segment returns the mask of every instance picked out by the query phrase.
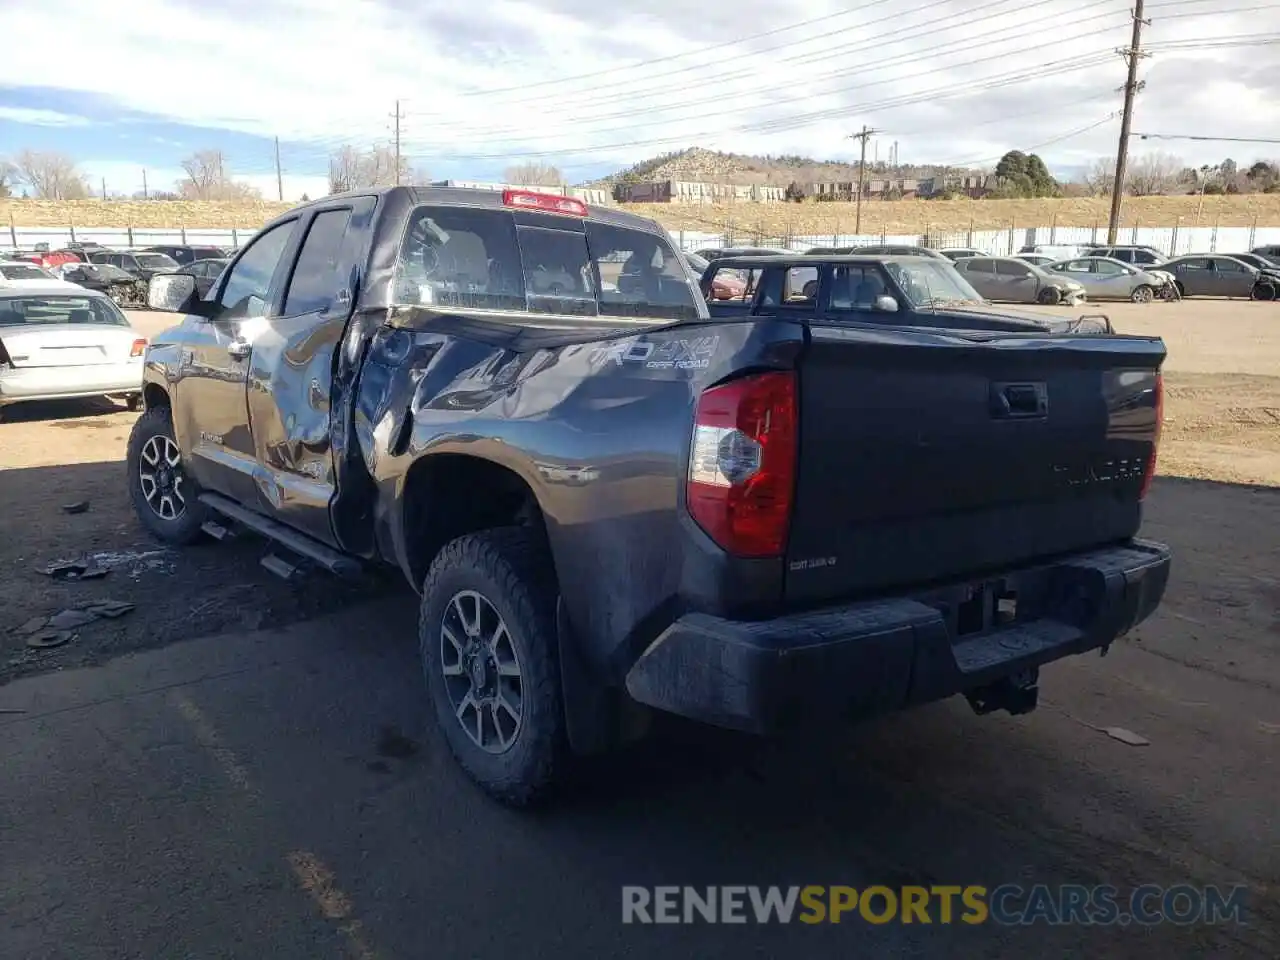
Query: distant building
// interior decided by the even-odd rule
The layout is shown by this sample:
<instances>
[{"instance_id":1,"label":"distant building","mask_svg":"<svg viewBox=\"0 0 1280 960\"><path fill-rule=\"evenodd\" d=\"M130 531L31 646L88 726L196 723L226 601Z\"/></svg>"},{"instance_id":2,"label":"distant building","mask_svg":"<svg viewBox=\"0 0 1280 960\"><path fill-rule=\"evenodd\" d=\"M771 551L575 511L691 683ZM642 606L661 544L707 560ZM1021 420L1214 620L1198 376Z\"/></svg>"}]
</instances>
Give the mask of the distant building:
<instances>
[{"instance_id":1,"label":"distant building","mask_svg":"<svg viewBox=\"0 0 1280 960\"><path fill-rule=\"evenodd\" d=\"M995 185L995 179L992 175L967 173L942 175L920 180L918 190L919 196L927 198L948 192L957 193L973 199L979 199L989 194Z\"/></svg>"},{"instance_id":2,"label":"distant building","mask_svg":"<svg viewBox=\"0 0 1280 960\"><path fill-rule=\"evenodd\" d=\"M664 203L687 204L710 203L772 203L785 201L786 188L772 185L741 185L692 181L663 180L618 185L614 194L621 202L634 203Z\"/></svg>"}]
</instances>

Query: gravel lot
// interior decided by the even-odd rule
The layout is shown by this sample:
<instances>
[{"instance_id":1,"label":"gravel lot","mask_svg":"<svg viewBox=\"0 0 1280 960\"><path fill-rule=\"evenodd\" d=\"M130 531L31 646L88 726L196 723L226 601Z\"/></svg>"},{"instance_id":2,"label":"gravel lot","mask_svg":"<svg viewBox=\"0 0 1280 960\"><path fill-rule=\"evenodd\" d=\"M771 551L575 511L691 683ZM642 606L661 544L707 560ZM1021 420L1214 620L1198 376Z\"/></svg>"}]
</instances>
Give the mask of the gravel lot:
<instances>
[{"instance_id":1,"label":"gravel lot","mask_svg":"<svg viewBox=\"0 0 1280 960\"><path fill-rule=\"evenodd\" d=\"M1125 332L1161 334L1169 345L1165 436L1145 533L1175 547L1174 576L1160 614L1102 659L1071 661L1047 671L1043 708L1028 718L972 718L962 704L943 704L854 731L849 741L818 760L705 747L696 735L675 752L641 753L594 784L584 804L547 822L520 820L480 804L437 750L419 699L411 637L392 643L412 623L412 600L394 576L351 586L323 577L286 585L257 566L263 545L250 539L170 554L146 539L126 502L122 457L133 415L107 402L43 404L14 408L0 428L0 681L105 662L131 651L153 651L69 678L145 676L156 686L174 671L171 655L252 677L214 682L155 710L177 710L232 780L244 779L279 820L272 844L292 829L307 833L367 910L365 939L343 941L346 955L421 956L420 904L438 898L466 924L493 918L480 943L443 931L444 955L502 956L516 934L550 956L564 945L545 925L588 921L565 906L591 884L603 884L602 905L579 942L617 956L616 883L832 882L832 855L902 882L964 868L985 876L1011 870L1145 882L1248 883L1254 911L1245 930L1162 929L1149 935L1089 940L1060 929L1040 940L989 938L971 948L982 955L1280 957L1280 825L1275 798L1280 792L1280 534L1280 305L1216 301L1102 307ZM474 828L501 836L518 863L530 908L490 914L422 863L465 860ZM84 600L133 602L132 613L79 628L76 640L58 649L31 651L13 629ZM55 718L11 727L32 737L0 758L24 790L37 792L41 765L68 748ZM353 740L378 718L395 720L433 759L398 763ZM130 743L156 720L142 714L103 734L146 770L171 734L152 730L145 750ZM88 908L80 903L60 933L86 936L83 953L25 952L44 940L0 940L0 956L95 956ZM99 581L56 583L37 568L88 553L111 571ZM52 709L66 696L48 676L9 685L22 710ZM641 951L709 956L731 941L675 939L627 940ZM182 953L172 939L139 956L265 956L224 941ZM885 952L952 957L955 945L922 935ZM502 859L488 852L470 882L504 885ZM1129 747L1098 733L1109 724L1135 729L1152 743ZM0 912L10 914L17 875L0 863ZM226 898L224 914L259 897L249 877ZM134 803L156 804L181 787L154 770L159 797L143 793ZM361 750L396 776L370 780L363 761L344 773ZM815 955L855 955L859 941L825 942ZM299 932L292 957L330 956ZM389 628L379 641L361 635L370 615ZM442 835L414 823L425 804ZM318 799L328 790L344 804L342 816ZM132 830L136 820L117 809L114 829ZM243 843L266 843L259 818ZM156 316L134 315L144 333L155 329ZM814 812L802 822L793 818L797 801ZM214 647L176 643L217 635ZM133 865L146 885L151 860ZM68 513L63 506L85 501L86 512ZM741 799L726 809L724 790Z\"/></svg>"}]
</instances>

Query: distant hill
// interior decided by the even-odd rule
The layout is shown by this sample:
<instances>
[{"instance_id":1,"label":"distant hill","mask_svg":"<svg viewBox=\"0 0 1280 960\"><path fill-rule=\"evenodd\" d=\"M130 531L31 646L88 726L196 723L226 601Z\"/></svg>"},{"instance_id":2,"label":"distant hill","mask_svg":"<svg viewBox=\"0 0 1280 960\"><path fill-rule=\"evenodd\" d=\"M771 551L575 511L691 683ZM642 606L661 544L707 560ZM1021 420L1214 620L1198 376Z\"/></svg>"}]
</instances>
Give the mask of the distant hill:
<instances>
[{"instance_id":1,"label":"distant hill","mask_svg":"<svg viewBox=\"0 0 1280 960\"><path fill-rule=\"evenodd\" d=\"M695 147L650 158L592 184L611 187L615 184L667 180L701 181L743 185L766 184L784 186L792 182L852 181L857 178L857 165L796 156L762 156L727 153ZM940 174L943 168L935 165L890 167L888 163L868 161L866 175L911 178L922 178Z\"/></svg>"}]
</instances>

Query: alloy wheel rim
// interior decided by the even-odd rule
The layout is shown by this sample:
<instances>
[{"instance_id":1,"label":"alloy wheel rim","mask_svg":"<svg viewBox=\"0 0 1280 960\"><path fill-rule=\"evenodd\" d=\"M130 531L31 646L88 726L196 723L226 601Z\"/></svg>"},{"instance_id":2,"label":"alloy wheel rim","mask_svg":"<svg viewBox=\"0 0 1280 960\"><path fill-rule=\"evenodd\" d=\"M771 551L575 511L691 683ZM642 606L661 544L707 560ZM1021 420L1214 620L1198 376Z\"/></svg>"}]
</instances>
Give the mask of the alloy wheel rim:
<instances>
[{"instance_id":1,"label":"alloy wheel rim","mask_svg":"<svg viewBox=\"0 0 1280 960\"><path fill-rule=\"evenodd\" d=\"M142 448L138 470L142 493L149 508L162 520L171 521L177 520L185 513L186 503L183 487L185 478L178 447L168 436L157 435L148 439Z\"/></svg>"},{"instance_id":2,"label":"alloy wheel rim","mask_svg":"<svg viewBox=\"0 0 1280 960\"><path fill-rule=\"evenodd\" d=\"M445 689L456 720L473 743L487 753L502 754L513 746L522 730L524 717L523 679L518 648L501 615L487 598L472 589L455 593L446 606L440 625L440 661Z\"/></svg>"}]
</instances>

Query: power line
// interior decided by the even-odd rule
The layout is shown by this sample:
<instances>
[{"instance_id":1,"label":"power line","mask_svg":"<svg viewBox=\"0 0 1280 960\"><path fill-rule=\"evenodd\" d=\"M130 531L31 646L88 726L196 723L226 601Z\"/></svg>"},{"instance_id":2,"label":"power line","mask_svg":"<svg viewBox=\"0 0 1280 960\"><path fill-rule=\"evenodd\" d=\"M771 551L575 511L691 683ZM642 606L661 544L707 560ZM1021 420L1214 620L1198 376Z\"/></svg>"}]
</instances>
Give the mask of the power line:
<instances>
[{"instance_id":1,"label":"power line","mask_svg":"<svg viewBox=\"0 0 1280 960\"><path fill-rule=\"evenodd\" d=\"M632 130L639 126L667 125L673 122L716 118L722 114L723 108L685 115L687 109L751 99L757 100L756 107L789 105L794 102L794 94L783 92L802 87L808 96L824 96L931 76L938 72L940 58L958 53L968 54L985 49L994 49L1012 43L1025 44L1025 27L1036 25L1037 20L1011 29L1011 36L988 39L976 43L965 40L953 41L931 49L926 53L913 52L893 56L876 61L864 61L857 66L827 74L826 80L876 73L890 67L898 68L918 64L928 64L925 69L886 78L837 87L833 89L818 85L806 78L770 85L763 103L759 103L762 91L745 90L722 93L700 98L681 100L679 115L673 117L670 110L664 110L655 119L591 128L592 133ZM550 136L580 136L583 123L594 124L598 121L622 120L655 115L650 103L640 107L590 116L575 115L572 130ZM1121 25L1115 24L1065 38L1056 36L1053 41L1017 50L1021 53L1060 48L1064 39L1080 40L1109 33ZM518 134L529 130L527 126L487 127L483 142L509 142ZM946 65L952 70L1008 58L1010 50ZM1115 11L1077 19L1076 24L1117 16ZM518 139L543 141L549 135L527 136ZM1091 7L1114 0L1096 0ZM546 113L539 111L539 118L545 120Z\"/></svg>"},{"instance_id":2,"label":"power line","mask_svg":"<svg viewBox=\"0 0 1280 960\"><path fill-rule=\"evenodd\" d=\"M1280 138L1221 137L1197 135L1132 133L1131 133L1130 136L1145 140L1149 139L1170 140L1187 140L1207 142L1230 142L1268 144L1280 144Z\"/></svg>"},{"instance_id":3,"label":"power line","mask_svg":"<svg viewBox=\"0 0 1280 960\"><path fill-rule=\"evenodd\" d=\"M545 96L533 96L504 101L502 107L536 102L541 113L574 111L576 120L579 109L596 103L637 102L651 101L654 96L671 96L673 83L669 78L699 71L714 71L707 75L679 80L678 85L727 83L739 79L753 80L759 77L758 61L763 54L797 45L793 42L756 51L740 65L725 72L721 63L689 65L683 68L642 78L645 82L664 81L655 85L636 89L634 80L595 85L583 96L561 96L548 103ZM806 66L832 59L880 49L893 37L915 41L942 32L1007 16L1011 11L1005 10L979 17L972 16L977 12L1007 5L1014 0L988 0L961 13L953 12L923 23L910 24L819 51L768 58L772 65ZM931 0L919 7L874 19L825 35L824 39L855 30L862 31L882 23L901 24L903 17L951 5L950 0ZM1058 0L1036 0L1020 7L1020 11L1046 6ZM1079 9L1112 3L1116 0L1097 0ZM888 58L894 60L907 56L920 57L918 50ZM766 89L770 91L797 84L790 82L784 85L770 84ZM851 71L834 71L827 77L845 74ZM961 17L961 23L941 23ZM806 78L798 82L804 84L813 82ZM624 88L621 92L613 92L616 87ZM861 65L852 72L860 72Z\"/></svg>"},{"instance_id":4,"label":"power line","mask_svg":"<svg viewBox=\"0 0 1280 960\"><path fill-rule=\"evenodd\" d=\"M865 113L873 110L905 106L925 102L936 102L988 90L1045 79L1099 66L1113 55L1107 51L1099 51L1087 56L1071 58L1008 74L988 78L984 81L967 85L951 84L947 86L870 103L855 104L842 109L849 113ZM690 139L688 133L675 136L605 144L593 144L572 149L511 151L495 154L438 154L440 158L474 160L508 160L516 153L529 157L574 156L606 150L684 142ZM715 135L749 132L777 132L810 126L817 119L830 119L830 109L718 130Z\"/></svg>"},{"instance_id":5,"label":"power line","mask_svg":"<svg viewBox=\"0 0 1280 960\"><path fill-rule=\"evenodd\" d=\"M846 16L853 12L846 10L798 22L750 35L722 42L621 67L608 68L591 72L510 87L466 92L462 96L485 96L518 91L522 92L530 89L587 79L592 79L614 73L673 61L692 56L699 56L718 50ZM862 8L880 5L890 0L874 0ZM825 35L798 42L809 42L815 39L823 39L831 34Z\"/></svg>"}]
</instances>

